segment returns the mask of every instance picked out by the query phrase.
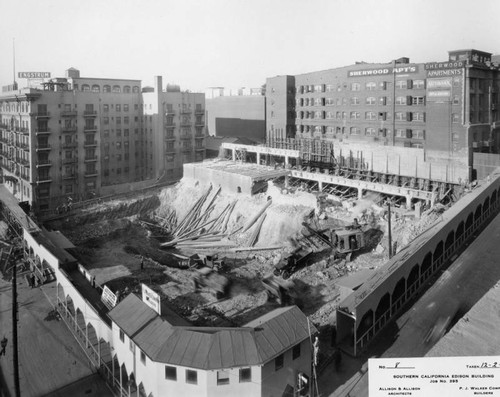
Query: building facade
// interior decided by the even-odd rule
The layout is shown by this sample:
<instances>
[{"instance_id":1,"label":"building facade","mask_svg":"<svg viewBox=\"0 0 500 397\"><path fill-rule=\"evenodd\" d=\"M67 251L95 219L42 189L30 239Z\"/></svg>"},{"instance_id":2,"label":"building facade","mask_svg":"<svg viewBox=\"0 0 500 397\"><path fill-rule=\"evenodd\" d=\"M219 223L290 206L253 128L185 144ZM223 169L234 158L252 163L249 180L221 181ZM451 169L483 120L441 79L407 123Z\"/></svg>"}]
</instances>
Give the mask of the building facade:
<instances>
[{"instance_id":1,"label":"building facade","mask_svg":"<svg viewBox=\"0 0 500 397\"><path fill-rule=\"evenodd\" d=\"M498 134L500 130L499 100L500 82L500 66L492 62L490 53L474 50L449 51L449 60L445 62L411 63L408 58L402 58L386 64L361 63L339 68L293 76L279 76L267 79L266 131L268 142L292 138L302 138L324 140L334 142L367 143L371 145L394 146L423 149L428 159L460 159L471 165L473 151L500 153Z\"/></svg>"},{"instance_id":2,"label":"building facade","mask_svg":"<svg viewBox=\"0 0 500 397\"><path fill-rule=\"evenodd\" d=\"M195 133L202 136L204 129L204 116L197 117L196 110L204 112L204 94L170 93L161 91L153 98L147 90L142 88L140 80L83 78L78 70L72 68L68 70L65 78L52 79L38 88L18 89L14 86L5 89L0 96L0 143L1 165L6 186L20 201L29 204L35 212L51 211L73 202L113 193L121 187L145 181L174 180L182 175L182 161L202 161L204 154L202 138L195 141ZM196 118L192 123L164 125L169 120L167 110L179 105L181 101L179 97L186 98L192 105L188 113ZM189 153L183 143L183 134L189 130L193 138Z\"/></svg>"}]
</instances>

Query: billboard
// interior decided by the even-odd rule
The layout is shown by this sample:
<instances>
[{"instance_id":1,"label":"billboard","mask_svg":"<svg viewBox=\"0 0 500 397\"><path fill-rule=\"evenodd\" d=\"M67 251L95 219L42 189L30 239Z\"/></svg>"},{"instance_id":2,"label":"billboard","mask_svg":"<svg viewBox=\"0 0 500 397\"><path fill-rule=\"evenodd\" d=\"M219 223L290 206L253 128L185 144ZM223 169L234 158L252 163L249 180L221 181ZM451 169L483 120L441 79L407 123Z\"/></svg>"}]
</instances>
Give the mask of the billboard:
<instances>
[{"instance_id":1,"label":"billboard","mask_svg":"<svg viewBox=\"0 0 500 397\"><path fill-rule=\"evenodd\" d=\"M110 309L111 309L116 306L117 302L117 296L105 285L102 292L101 301Z\"/></svg>"},{"instance_id":2,"label":"billboard","mask_svg":"<svg viewBox=\"0 0 500 397\"><path fill-rule=\"evenodd\" d=\"M51 77L51 73L49 72L18 72L18 76L19 78L32 79L38 79L49 78Z\"/></svg>"},{"instance_id":3,"label":"billboard","mask_svg":"<svg viewBox=\"0 0 500 397\"><path fill-rule=\"evenodd\" d=\"M159 294L158 294L150 288L148 287L143 283L141 284L142 292L142 299L144 303L145 303L154 310L160 315L161 315L161 300Z\"/></svg>"}]
</instances>

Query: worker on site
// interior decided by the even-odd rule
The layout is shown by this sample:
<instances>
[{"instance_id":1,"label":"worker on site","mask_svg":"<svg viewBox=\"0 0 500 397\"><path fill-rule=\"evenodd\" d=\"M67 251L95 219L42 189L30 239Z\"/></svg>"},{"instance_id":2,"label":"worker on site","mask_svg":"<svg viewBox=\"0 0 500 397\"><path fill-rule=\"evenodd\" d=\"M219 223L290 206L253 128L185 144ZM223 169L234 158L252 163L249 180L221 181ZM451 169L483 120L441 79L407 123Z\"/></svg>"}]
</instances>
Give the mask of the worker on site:
<instances>
[{"instance_id":1,"label":"worker on site","mask_svg":"<svg viewBox=\"0 0 500 397\"><path fill-rule=\"evenodd\" d=\"M6 353L6 348L8 340L7 339L4 334L4 336L0 343L1 346L0 355L5 355Z\"/></svg>"}]
</instances>

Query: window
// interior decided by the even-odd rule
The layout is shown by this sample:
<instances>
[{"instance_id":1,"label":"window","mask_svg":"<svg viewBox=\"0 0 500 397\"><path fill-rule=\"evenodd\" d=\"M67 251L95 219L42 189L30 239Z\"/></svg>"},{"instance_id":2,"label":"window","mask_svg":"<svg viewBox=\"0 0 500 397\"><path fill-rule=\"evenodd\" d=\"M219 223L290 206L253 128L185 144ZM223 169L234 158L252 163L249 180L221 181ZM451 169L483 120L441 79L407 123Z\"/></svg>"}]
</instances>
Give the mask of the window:
<instances>
[{"instance_id":1,"label":"window","mask_svg":"<svg viewBox=\"0 0 500 397\"><path fill-rule=\"evenodd\" d=\"M376 112L366 112L365 115L365 119L368 120L375 120L377 119L377 115Z\"/></svg>"},{"instance_id":2,"label":"window","mask_svg":"<svg viewBox=\"0 0 500 397\"><path fill-rule=\"evenodd\" d=\"M347 119L347 112L342 112L342 119L345 120Z\"/></svg>"},{"instance_id":3,"label":"window","mask_svg":"<svg viewBox=\"0 0 500 397\"><path fill-rule=\"evenodd\" d=\"M406 97L402 96L398 97L396 97L396 104L399 105L406 105L407 101L406 102Z\"/></svg>"},{"instance_id":4,"label":"window","mask_svg":"<svg viewBox=\"0 0 500 397\"><path fill-rule=\"evenodd\" d=\"M116 93L120 93L121 91L121 90L120 86L116 85L114 85L112 89L112 92Z\"/></svg>"},{"instance_id":5,"label":"window","mask_svg":"<svg viewBox=\"0 0 500 397\"><path fill-rule=\"evenodd\" d=\"M404 112L396 112L395 115L395 120L400 121L406 121L406 113Z\"/></svg>"},{"instance_id":6,"label":"window","mask_svg":"<svg viewBox=\"0 0 500 397\"><path fill-rule=\"evenodd\" d=\"M367 84L366 82L365 88L366 86L366 90L372 91L370 90L376 90L376 86L377 86L375 82L368 82Z\"/></svg>"},{"instance_id":7,"label":"window","mask_svg":"<svg viewBox=\"0 0 500 397\"><path fill-rule=\"evenodd\" d=\"M351 105L359 105L360 103L359 98L357 97L352 97L350 103L351 101Z\"/></svg>"},{"instance_id":8,"label":"window","mask_svg":"<svg viewBox=\"0 0 500 397\"><path fill-rule=\"evenodd\" d=\"M323 106L325 102L324 103L324 98L315 98L314 103L315 106Z\"/></svg>"},{"instance_id":9,"label":"window","mask_svg":"<svg viewBox=\"0 0 500 397\"><path fill-rule=\"evenodd\" d=\"M229 384L229 371L224 370L220 370L218 371L217 372L217 385L225 385Z\"/></svg>"},{"instance_id":10,"label":"window","mask_svg":"<svg viewBox=\"0 0 500 397\"><path fill-rule=\"evenodd\" d=\"M351 127L350 130L350 134L353 135L360 135L360 128L356 127Z\"/></svg>"},{"instance_id":11,"label":"window","mask_svg":"<svg viewBox=\"0 0 500 397\"><path fill-rule=\"evenodd\" d=\"M460 102L460 97L458 95L454 95L452 101L453 104L459 104Z\"/></svg>"},{"instance_id":12,"label":"window","mask_svg":"<svg viewBox=\"0 0 500 397\"><path fill-rule=\"evenodd\" d=\"M348 103L348 98L344 98L346 97L342 98L342 105L347 105Z\"/></svg>"},{"instance_id":13,"label":"window","mask_svg":"<svg viewBox=\"0 0 500 397\"><path fill-rule=\"evenodd\" d=\"M383 106L387 105L387 97L380 97L379 100L379 105Z\"/></svg>"},{"instance_id":14,"label":"window","mask_svg":"<svg viewBox=\"0 0 500 397\"><path fill-rule=\"evenodd\" d=\"M367 97L366 100L366 104L369 105L374 105L376 102L376 98L374 97Z\"/></svg>"},{"instance_id":15,"label":"window","mask_svg":"<svg viewBox=\"0 0 500 397\"><path fill-rule=\"evenodd\" d=\"M133 339L129 339L129 347L130 351L132 351L133 353L135 346L135 345L133 341L131 340Z\"/></svg>"},{"instance_id":16,"label":"window","mask_svg":"<svg viewBox=\"0 0 500 397\"><path fill-rule=\"evenodd\" d=\"M92 85L92 92L97 93L101 92L100 91L100 86L98 85Z\"/></svg>"},{"instance_id":17,"label":"window","mask_svg":"<svg viewBox=\"0 0 500 397\"><path fill-rule=\"evenodd\" d=\"M86 92L90 92L91 88L90 90L90 85L86 84L83 84L82 87L82 91Z\"/></svg>"},{"instance_id":18,"label":"window","mask_svg":"<svg viewBox=\"0 0 500 397\"><path fill-rule=\"evenodd\" d=\"M413 88L416 89L421 89L425 88L425 81L423 80L414 80L413 83Z\"/></svg>"},{"instance_id":19,"label":"window","mask_svg":"<svg viewBox=\"0 0 500 397\"><path fill-rule=\"evenodd\" d=\"M123 107L124 112L128 112L129 110L129 106L128 104L124 104Z\"/></svg>"},{"instance_id":20,"label":"window","mask_svg":"<svg viewBox=\"0 0 500 397\"><path fill-rule=\"evenodd\" d=\"M326 84L326 90L327 92L331 92L335 90L333 85L332 84L328 84L327 86Z\"/></svg>"},{"instance_id":21,"label":"window","mask_svg":"<svg viewBox=\"0 0 500 397\"><path fill-rule=\"evenodd\" d=\"M165 379L170 380L176 381L177 379L177 368L172 366L167 366L166 364L165 369Z\"/></svg>"},{"instance_id":22,"label":"window","mask_svg":"<svg viewBox=\"0 0 500 397\"><path fill-rule=\"evenodd\" d=\"M326 119L334 119L334 113L335 112L330 111L326 112Z\"/></svg>"},{"instance_id":23,"label":"window","mask_svg":"<svg viewBox=\"0 0 500 397\"><path fill-rule=\"evenodd\" d=\"M406 130L404 129L396 129L395 137L402 138L406 138Z\"/></svg>"},{"instance_id":24,"label":"window","mask_svg":"<svg viewBox=\"0 0 500 397\"><path fill-rule=\"evenodd\" d=\"M360 112L356 112L354 111L350 113L350 119L359 119L360 117Z\"/></svg>"},{"instance_id":25,"label":"window","mask_svg":"<svg viewBox=\"0 0 500 397\"><path fill-rule=\"evenodd\" d=\"M186 383L191 384L197 384L197 371L193 370L188 370L187 368L186 373Z\"/></svg>"},{"instance_id":26,"label":"window","mask_svg":"<svg viewBox=\"0 0 500 397\"><path fill-rule=\"evenodd\" d=\"M130 93L131 91L131 87L126 85L125 87L124 85L123 92L126 93Z\"/></svg>"},{"instance_id":27,"label":"window","mask_svg":"<svg viewBox=\"0 0 500 397\"><path fill-rule=\"evenodd\" d=\"M424 122L425 120L425 113L423 112L413 112L412 115L412 120L415 121L419 121Z\"/></svg>"},{"instance_id":28,"label":"window","mask_svg":"<svg viewBox=\"0 0 500 397\"><path fill-rule=\"evenodd\" d=\"M424 130L413 130L412 137L414 139L424 139L425 134Z\"/></svg>"},{"instance_id":29,"label":"window","mask_svg":"<svg viewBox=\"0 0 500 397\"><path fill-rule=\"evenodd\" d=\"M127 137L129 136L129 129L124 129L124 136Z\"/></svg>"},{"instance_id":30,"label":"window","mask_svg":"<svg viewBox=\"0 0 500 397\"><path fill-rule=\"evenodd\" d=\"M292 360L294 360L300 357L301 353L301 345L300 343L296 345L292 348Z\"/></svg>"},{"instance_id":31,"label":"window","mask_svg":"<svg viewBox=\"0 0 500 397\"><path fill-rule=\"evenodd\" d=\"M412 104L415 105L424 105L425 103L425 97L423 96L416 96L412 97Z\"/></svg>"},{"instance_id":32,"label":"window","mask_svg":"<svg viewBox=\"0 0 500 397\"><path fill-rule=\"evenodd\" d=\"M365 133L366 135L371 136L376 136L377 134L377 130L375 128L369 127L370 128L366 128Z\"/></svg>"},{"instance_id":33,"label":"window","mask_svg":"<svg viewBox=\"0 0 500 397\"><path fill-rule=\"evenodd\" d=\"M103 92L107 93L111 92L111 86L109 85L104 85L103 88Z\"/></svg>"},{"instance_id":34,"label":"window","mask_svg":"<svg viewBox=\"0 0 500 397\"><path fill-rule=\"evenodd\" d=\"M124 333L120 328L119 332L119 336L121 341L124 342Z\"/></svg>"},{"instance_id":35,"label":"window","mask_svg":"<svg viewBox=\"0 0 500 397\"><path fill-rule=\"evenodd\" d=\"M117 104L115 109L116 109L117 112L120 112L121 110L121 105L119 104Z\"/></svg>"},{"instance_id":36,"label":"window","mask_svg":"<svg viewBox=\"0 0 500 397\"><path fill-rule=\"evenodd\" d=\"M407 89L408 87L408 85L407 80L400 80L396 81L396 88L399 89Z\"/></svg>"},{"instance_id":37,"label":"window","mask_svg":"<svg viewBox=\"0 0 500 397\"><path fill-rule=\"evenodd\" d=\"M325 104L328 105L335 105L335 101L334 98L326 98L325 100Z\"/></svg>"},{"instance_id":38,"label":"window","mask_svg":"<svg viewBox=\"0 0 500 397\"><path fill-rule=\"evenodd\" d=\"M460 122L460 118L458 113L453 113L452 116L452 122L454 123L458 123Z\"/></svg>"},{"instance_id":39,"label":"window","mask_svg":"<svg viewBox=\"0 0 500 397\"><path fill-rule=\"evenodd\" d=\"M109 117L104 117L103 120L103 124L108 125L109 123Z\"/></svg>"},{"instance_id":40,"label":"window","mask_svg":"<svg viewBox=\"0 0 500 397\"><path fill-rule=\"evenodd\" d=\"M105 112L109 112L109 104L104 104L103 107L103 111Z\"/></svg>"},{"instance_id":41,"label":"window","mask_svg":"<svg viewBox=\"0 0 500 397\"><path fill-rule=\"evenodd\" d=\"M351 91L360 91L360 83L351 83Z\"/></svg>"},{"instance_id":42,"label":"window","mask_svg":"<svg viewBox=\"0 0 500 397\"><path fill-rule=\"evenodd\" d=\"M116 117L116 124L121 124L121 117Z\"/></svg>"},{"instance_id":43,"label":"window","mask_svg":"<svg viewBox=\"0 0 500 397\"><path fill-rule=\"evenodd\" d=\"M250 382L251 382L251 368L241 368L239 371L239 383Z\"/></svg>"},{"instance_id":44,"label":"window","mask_svg":"<svg viewBox=\"0 0 500 397\"><path fill-rule=\"evenodd\" d=\"M275 358L275 371L277 371L282 368L283 368L284 364L284 355L282 354Z\"/></svg>"}]
</instances>

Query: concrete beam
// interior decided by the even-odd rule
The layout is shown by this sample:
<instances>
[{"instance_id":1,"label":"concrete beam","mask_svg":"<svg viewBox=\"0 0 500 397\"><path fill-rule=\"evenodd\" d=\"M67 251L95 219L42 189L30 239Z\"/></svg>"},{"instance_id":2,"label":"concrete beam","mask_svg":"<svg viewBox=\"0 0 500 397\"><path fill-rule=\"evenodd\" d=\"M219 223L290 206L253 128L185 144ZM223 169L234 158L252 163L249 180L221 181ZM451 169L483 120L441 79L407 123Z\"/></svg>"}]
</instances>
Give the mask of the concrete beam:
<instances>
[{"instance_id":1,"label":"concrete beam","mask_svg":"<svg viewBox=\"0 0 500 397\"><path fill-rule=\"evenodd\" d=\"M413 199L427 200L432 203L434 203L435 193L431 192L386 184L383 184L345 178L338 176L326 174L295 170L290 170L290 176L296 178L309 180L336 185L345 186L355 188L362 194L362 192L367 190L407 198Z\"/></svg>"},{"instance_id":2,"label":"concrete beam","mask_svg":"<svg viewBox=\"0 0 500 397\"><path fill-rule=\"evenodd\" d=\"M284 157L285 159L288 157L296 158L300 158L300 152L297 150L283 149L266 147L262 146L242 145L230 143L222 143L222 147L225 149L230 150L246 150L247 152L263 154L267 154Z\"/></svg>"}]
</instances>

